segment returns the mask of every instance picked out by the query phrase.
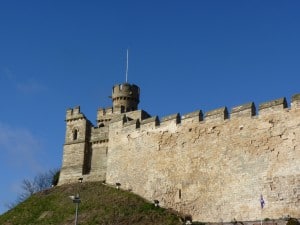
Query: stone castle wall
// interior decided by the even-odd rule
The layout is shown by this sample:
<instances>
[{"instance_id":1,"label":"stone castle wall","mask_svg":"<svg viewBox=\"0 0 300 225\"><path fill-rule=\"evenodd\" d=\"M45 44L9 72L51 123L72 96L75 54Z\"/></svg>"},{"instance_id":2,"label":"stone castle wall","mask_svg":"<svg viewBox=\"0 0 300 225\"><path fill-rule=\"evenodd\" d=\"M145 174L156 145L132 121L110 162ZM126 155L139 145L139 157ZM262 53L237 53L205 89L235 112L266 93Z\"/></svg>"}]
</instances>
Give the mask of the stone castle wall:
<instances>
[{"instance_id":1,"label":"stone castle wall","mask_svg":"<svg viewBox=\"0 0 300 225\"><path fill-rule=\"evenodd\" d=\"M300 218L300 95L294 95L289 109L285 98L280 99L260 104L257 111L254 102L231 108L230 115L226 107L206 112L204 116L201 110L189 113L182 116L178 113L160 118L156 116L152 117L146 112L142 110L136 110L123 113L117 108L99 109L97 115L97 127L93 126L78 107L67 110L66 121L66 137L64 147L63 162L59 184L77 182L79 177L83 177L86 181L105 181L112 185L120 182L121 188L130 190L151 201L158 200L162 206L175 209L183 213L192 215L194 220L206 222L221 222L258 220L266 218L276 219L287 215ZM262 194L266 203L265 208L261 211L259 199ZM122 101L129 99L122 97Z\"/></svg>"},{"instance_id":2,"label":"stone castle wall","mask_svg":"<svg viewBox=\"0 0 300 225\"><path fill-rule=\"evenodd\" d=\"M127 123L119 120L110 124L108 150L106 182L111 184L120 183L122 188L129 189L151 201L157 198L164 207L171 208L192 215L194 220L212 222L229 222L235 219L240 221L251 220L258 220L266 218L279 218L286 215L300 218L300 120L299 95L293 97L292 107L288 109L285 98L261 104L257 116L254 104L250 103L233 108L229 116L226 107L207 112L204 119L200 110L183 116L176 114L165 117L160 120L155 116L141 121L131 121ZM266 203L265 208L261 210L259 201L261 193Z\"/></svg>"},{"instance_id":3,"label":"stone castle wall","mask_svg":"<svg viewBox=\"0 0 300 225\"><path fill-rule=\"evenodd\" d=\"M79 178L84 174L88 173L90 169L90 146L88 139L91 127L91 124L80 111L80 107L76 107L67 111L66 122L66 134L64 147L63 158L62 166L60 176L60 183L67 183Z\"/></svg>"}]
</instances>

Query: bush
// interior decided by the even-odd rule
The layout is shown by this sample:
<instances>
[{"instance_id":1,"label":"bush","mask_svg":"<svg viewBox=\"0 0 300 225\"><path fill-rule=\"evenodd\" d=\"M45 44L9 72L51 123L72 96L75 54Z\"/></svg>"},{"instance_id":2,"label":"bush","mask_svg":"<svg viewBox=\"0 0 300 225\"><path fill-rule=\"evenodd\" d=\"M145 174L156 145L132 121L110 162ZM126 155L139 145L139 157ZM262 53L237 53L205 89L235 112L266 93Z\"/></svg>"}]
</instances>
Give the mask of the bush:
<instances>
[{"instance_id":1,"label":"bush","mask_svg":"<svg viewBox=\"0 0 300 225\"><path fill-rule=\"evenodd\" d=\"M293 218L290 218L287 223L286 225L300 225L300 223L297 219Z\"/></svg>"},{"instance_id":2,"label":"bush","mask_svg":"<svg viewBox=\"0 0 300 225\"><path fill-rule=\"evenodd\" d=\"M60 170L57 170L54 174L52 180L52 185L55 186L58 184L60 174Z\"/></svg>"}]
</instances>

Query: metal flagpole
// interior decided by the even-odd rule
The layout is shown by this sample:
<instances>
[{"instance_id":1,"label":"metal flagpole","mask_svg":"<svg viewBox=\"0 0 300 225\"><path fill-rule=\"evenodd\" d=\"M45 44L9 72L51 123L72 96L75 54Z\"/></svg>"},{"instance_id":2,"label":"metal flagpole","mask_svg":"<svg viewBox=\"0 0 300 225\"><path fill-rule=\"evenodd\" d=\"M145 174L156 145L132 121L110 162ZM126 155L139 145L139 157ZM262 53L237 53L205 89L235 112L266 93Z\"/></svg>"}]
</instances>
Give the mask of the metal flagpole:
<instances>
[{"instance_id":1,"label":"metal flagpole","mask_svg":"<svg viewBox=\"0 0 300 225\"><path fill-rule=\"evenodd\" d=\"M126 84L128 80L128 50L127 48L127 52L126 63Z\"/></svg>"}]
</instances>

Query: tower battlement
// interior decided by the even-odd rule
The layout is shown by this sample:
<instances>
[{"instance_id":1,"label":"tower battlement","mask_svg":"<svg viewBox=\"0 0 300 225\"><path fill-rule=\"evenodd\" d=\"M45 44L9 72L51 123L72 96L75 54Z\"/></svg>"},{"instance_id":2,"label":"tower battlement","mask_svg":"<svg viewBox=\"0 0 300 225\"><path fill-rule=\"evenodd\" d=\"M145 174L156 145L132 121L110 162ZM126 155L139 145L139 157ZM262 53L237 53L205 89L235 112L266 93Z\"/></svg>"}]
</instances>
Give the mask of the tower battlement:
<instances>
[{"instance_id":1,"label":"tower battlement","mask_svg":"<svg viewBox=\"0 0 300 225\"><path fill-rule=\"evenodd\" d=\"M125 112L137 110L139 101L140 91L139 87L136 85L127 83L123 83L123 84L114 85L112 93L113 108L114 112L123 113Z\"/></svg>"},{"instance_id":2,"label":"tower battlement","mask_svg":"<svg viewBox=\"0 0 300 225\"><path fill-rule=\"evenodd\" d=\"M86 118L84 114L80 112L80 106L76 106L76 107L68 109L67 108L66 117L66 121L80 119Z\"/></svg>"},{"instance_id":3,"label":"tower battlement","mask_svg":"<svg viewBox=\"0 0 300 225\"><path fill-rule=\"evenodd\" d=\"M109 122L110 122L114 115L113 114L113 109L114 108L110 107L105 109L102 108L98 109L97 116L97 126L100 127L107 126Z\"/></svg>"},{"instance_id":4,"label":"tower battlement","mask_svg":"<svg viewBox=\"0 0 300 225\"><path fill-rule=\"evenodd\" d=\"M80 110L80 106L66 111L66 137L64 147L63 162L59 184L77 182L79 177L83 177L85 181L105 181L110 184L121 183L123 189L129 189L151 201L155 199L159 200L161 205L168 208L172 208L184 214L192 215L194 220L211 222L250 221L259 219L257 215L266 218L277 219L285 215L300 218L300 124L300 94L292 95L290 105L285 97L262 103L257 108L254 102L250 102L233 107L229 111L226 106L205 112L198 110L182 115L176 113L161 117L153 116L142 110L138 110L140 91L139 87L133 84L124 83L113 86L112 95L112 107L98 109L96 126L91 124ZM265 208L261 211L259 199L262 194L266 203Z\"/></svg>"}]
</instances>

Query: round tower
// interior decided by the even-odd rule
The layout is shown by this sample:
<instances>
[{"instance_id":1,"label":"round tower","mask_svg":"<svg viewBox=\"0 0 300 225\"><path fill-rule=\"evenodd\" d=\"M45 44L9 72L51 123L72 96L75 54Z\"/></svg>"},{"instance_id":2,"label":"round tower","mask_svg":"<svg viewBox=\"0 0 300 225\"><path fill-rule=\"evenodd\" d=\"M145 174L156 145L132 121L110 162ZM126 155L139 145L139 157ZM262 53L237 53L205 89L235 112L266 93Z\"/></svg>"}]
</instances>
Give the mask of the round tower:
<instances>
[{"instance_id":1,"label":"round tower","mask_svg":"<svg viewBox=\"0 0 300 225\"><path fill-rule=\"evenodd\" d=\"M112 92L113 110L114 113L122 113L137 110L139 101L140 89L137 85L126 83L122 83L124 84L118 84L113 86Z\"/></svg>"}]
</instances>

